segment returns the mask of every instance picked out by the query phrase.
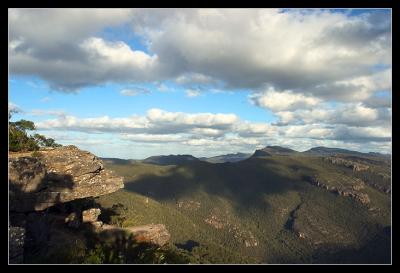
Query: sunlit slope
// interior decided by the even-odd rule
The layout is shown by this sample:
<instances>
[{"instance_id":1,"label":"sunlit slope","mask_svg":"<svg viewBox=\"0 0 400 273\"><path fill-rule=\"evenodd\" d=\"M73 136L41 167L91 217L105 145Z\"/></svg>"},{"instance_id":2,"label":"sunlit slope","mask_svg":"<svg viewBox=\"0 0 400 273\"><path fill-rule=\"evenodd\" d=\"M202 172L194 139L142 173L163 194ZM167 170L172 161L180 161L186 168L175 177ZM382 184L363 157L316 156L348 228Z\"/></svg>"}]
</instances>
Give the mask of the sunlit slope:
<instances>
[{"instance_id":1,"label":"sunlit slope","mask_svg":"<svg viewBox=\"0 0 400 273\"><path fill-rule=\"evenodd\" d=\"M105 208L120 202L126 207L124 225L130 225L154 223L164 223L170 232L174 243L180 248L193 244L188 249L200 262L223 263L323 263L327 262L364 263L377 263L390 262L390 195L363 181L358 173L344 166L334 164L322 157L297 154L254 157L235 163L212 164L205 162L191 162L186 164L163 166L139 163L116 164L111 161L106 161L107 166L125 177L125 189L98 199ZM390 166L371 166L368 172L372 172L376 168L390 176ZM361 203L354 194L368 194L369 203ZM310 181L311 176L321 182L319 186ZM346 195L354 185L358 185L352 195ZM374 183L388 183L375 178ZM347 193L342 195L334 190Z\"/></svg>"}]
</instances>

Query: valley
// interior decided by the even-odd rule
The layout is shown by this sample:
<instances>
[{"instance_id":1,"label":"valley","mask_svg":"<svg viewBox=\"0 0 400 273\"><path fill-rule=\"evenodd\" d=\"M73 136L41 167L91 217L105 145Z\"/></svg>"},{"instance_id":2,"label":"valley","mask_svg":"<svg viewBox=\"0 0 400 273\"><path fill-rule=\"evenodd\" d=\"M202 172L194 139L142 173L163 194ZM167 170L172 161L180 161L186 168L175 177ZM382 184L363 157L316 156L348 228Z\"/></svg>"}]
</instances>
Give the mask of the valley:
<instances>
[{"instance_id":1,"label":"valley","mask_svg":"<svg viewBox=\"0 0 400 273\"><path fill-rule=\"evenodd\" d=\"M164 223L171 234L171 242L177 247L192 243L193 247L186 251L201 263L390 263L390 237L391 221L390 176L391 168L389 159L378 155L326 152L323 156L305 152L301 153L272 146L257 152L249 158L238 162L212 163L196 160L181 161L173 165L160 164L156 165L141 162L104 160L106 167L125 178L125 189L95 199L104 207L109 207L118 202L125 208L123 226ZM356 164L369 167L364 169L354 168Z\"/></svg>"}]
</instances>

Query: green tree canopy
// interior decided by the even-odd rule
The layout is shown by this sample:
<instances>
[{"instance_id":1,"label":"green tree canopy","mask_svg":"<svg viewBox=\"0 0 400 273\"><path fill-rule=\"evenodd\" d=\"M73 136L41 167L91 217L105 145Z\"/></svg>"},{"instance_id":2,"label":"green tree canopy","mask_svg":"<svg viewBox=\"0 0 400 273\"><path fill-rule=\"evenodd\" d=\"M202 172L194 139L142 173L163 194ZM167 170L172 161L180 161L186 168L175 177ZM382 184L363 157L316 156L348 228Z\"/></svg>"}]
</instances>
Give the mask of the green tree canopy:
<instances>
[{"instance_id":1,"label":"green tree canopy","mask_svg":"<svg viewBox=\"0 0 400 273\"><path fill-rule=\"evenodd\" d=\"M39 134L35 134L32 136L28 135L27 131L32 131L36 130L34 122L22 119L18 121L14 122L9 121L9 151L34 151L39 150L40 147L58 147L62 145L56 143L54 139L50 138L46 138L45 136ZM9 116L9 120L10 120L14 112L10 111Z\"/></svg>"}]
</instances>

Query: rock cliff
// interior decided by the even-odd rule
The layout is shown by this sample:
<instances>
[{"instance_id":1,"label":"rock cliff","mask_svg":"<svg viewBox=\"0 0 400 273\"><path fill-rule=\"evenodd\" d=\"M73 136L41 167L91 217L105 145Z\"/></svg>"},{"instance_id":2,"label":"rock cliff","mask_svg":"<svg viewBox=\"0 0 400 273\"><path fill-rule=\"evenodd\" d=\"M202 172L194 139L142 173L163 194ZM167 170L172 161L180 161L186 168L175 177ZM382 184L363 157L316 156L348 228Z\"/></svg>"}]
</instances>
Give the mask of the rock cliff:
<instances>
[{"instance_id":1,"label":"rock cliff","mask_svg":"<svg viewBox=\"0 0 400 273\"><path fill-rule=\"evenodd\" d=\"M123 187L123 178L115 175L109 170L104 169L102 161L92 154L88 152L80 150L74 146L67 146L58 148L44 150L37 153L11 153L9 156L9 180L10 202L10 211L24 212L31 211L40 211L57 204L88 197L94 197L114 192Z\"/></svg>"},{"instance_id":2,"label":"rock cliff","mask_svg":"<svg viewBox=\"0 0 400 273\"><path fill-rule=\"evenodd\" d=\"M330 156L332 157L327 157L323 160L325 160L332 163L333 164L345 166L345 167L350 168L355 172L367 170L369 169L369 166L361 163L349 160L336 156Z\"/></svg>"},{"instance_id":3,"label":"rock cliff","mask_svg":"<svg viewBox=\"0 0 400 273\"><path fill-rule=\"evenodd\" d=\"M118 244L120 237L126 235L135 242L161 246L166 244L170 238L170 234L163 224L121 228L98 221L98 216L103 212L99 207L85 208L81 205L98 196L112 193L124 187L122 177L114 175L112 171L104 169L102 161L94 155L86 151L81 150L74 146L49 148L34 153L9 153L9 197L10 225L9 230L10 252L10 263L21 263L32 261L32 257L43 256L41 257L59 256L58 249L68 249L63 243L71 241L85 242L91 238L108 238L107 240ZM85 237L88 231L92 232L89 239Z\"/></svg>"},{"instance_id":4,"label":"rock cliff","mask_svg":"<svg viewBox=\"0 0 400 273\"><path fill-rule=\"evenodd\" d=\"M329 191L337 194L341 196L348 196L358 201L365 205L370 203L370 199L367 193L364 193L359 190L361 190L365 188L365 184L362 180L357 178L351 181L353 183L345 184L347 185L340 184L340 186L330 186L325 183L327 182L322 181L319 177L315 175L316 176L311 176L305 177L305 180L318 187L323 188Z\"/></svg>"}]
</instances>

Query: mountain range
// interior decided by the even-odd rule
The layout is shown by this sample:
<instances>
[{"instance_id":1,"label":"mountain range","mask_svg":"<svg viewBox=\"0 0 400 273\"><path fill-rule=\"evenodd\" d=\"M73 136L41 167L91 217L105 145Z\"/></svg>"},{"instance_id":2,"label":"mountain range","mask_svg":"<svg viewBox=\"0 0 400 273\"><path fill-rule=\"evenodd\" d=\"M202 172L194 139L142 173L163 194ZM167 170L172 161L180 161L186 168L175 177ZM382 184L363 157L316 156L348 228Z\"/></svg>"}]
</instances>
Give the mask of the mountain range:
<instances>
[{"instance_id":1,"label":"mountain range","mask_svg":"<svg viewBox=\"0 0 400 273\"><path fill-rule=\"evenodd\" d=\"M364 153L345 149L322 147L315 147L303 152L299 152L292 149L279 146L266 146L265 148L256 150L253 154L249 153L240 153L242 152L221 155L210 157L201 157L197 158L191 155L162 155L152 156L142 160L111 158L102 158L103 160L120 164L127 164L137 162L147 163L161 165L166 165L181 164L186 162L201 161L212 163L216 163L237 162L245 160L251 157L256 157L272 155L285 155L298 154L320 156L327 156L340 154L369 157L378 157L390 159L392 155L388 154L383 154L375 152Z\"/></svg>"},{"instance_id":2,"label":"mountain range","mask_svg":"<svg viewBox=\"0 0 400 273\"><path fill-rule=\"evenodd\" d=\"M105 208L110 208L117 203L122 207L123 226L163 223L171 234L171 241L176 248L189 254L196 263L391 263L391 156L374 153L364 153L335 148L317 147L301 152L278 146L268 146L251 154L237 153L208 158L198 158L188 155L155 156L142 160L104 160L106 167L125 178L125 188L96 199Z\"/></svg>"}]
</instances>

